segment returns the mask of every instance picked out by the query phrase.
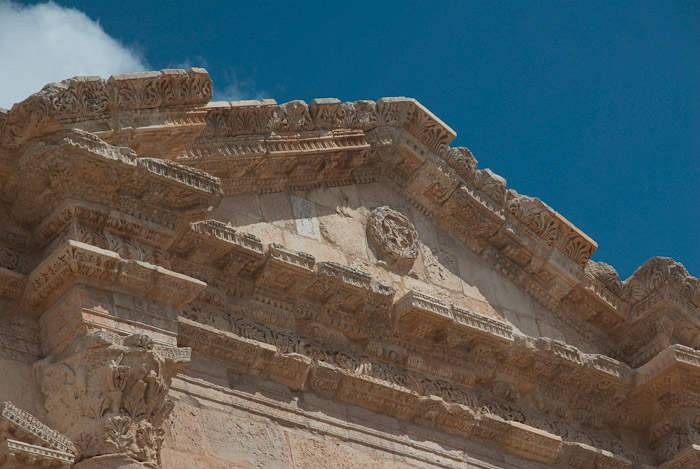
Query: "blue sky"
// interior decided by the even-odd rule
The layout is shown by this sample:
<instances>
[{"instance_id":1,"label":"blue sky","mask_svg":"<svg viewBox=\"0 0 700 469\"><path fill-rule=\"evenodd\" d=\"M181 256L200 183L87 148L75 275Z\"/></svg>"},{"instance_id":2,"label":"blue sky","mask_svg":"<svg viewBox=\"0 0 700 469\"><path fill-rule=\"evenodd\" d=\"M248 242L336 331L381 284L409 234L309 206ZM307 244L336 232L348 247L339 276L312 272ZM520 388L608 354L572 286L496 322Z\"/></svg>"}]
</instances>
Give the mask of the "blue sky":
<instances>
[{"instance_id":1,"label":"blue sky","mask_svg":"<svg viewBox=\"0 0 700 469\"><path fill-rule=\"evenodd\" d=\"M106 37L78 40L80 44L119 48L127 56L96 72L105 76L130 70L198 66L207 67L214 82L215 99L275 98L279 103L295 99L311 100L317 97L336 97L342 100L377 99L383 96L410 96L419 100L459 134L453 144L470 147L482 168L488 167L508 180L508 186L521 193L539 197L599 243L594 259L612 264L624 279L651 256L668 256L683 263L692 275L700 277L700 2L537 2L378 2L209 2L57 1L52 11L70 15L83 33L96 21ZM65 76L43 80L49 81L87 73L62 61L50 69ZM16 34L31 32L32 22L25 26L13 17ZM52 56L75 53L58 43ZM10 50L8 36L0 37L0 49ZM23 74L22 63L14 65L14 76ZM41 59L27 52L29 66ZM117 52L90 54L116 58ZM41 30L51 43L48 25ZM14 11L30 11L15 4ZM69 24L67 19L51 23Z\"/></svg>"}]
</instances>

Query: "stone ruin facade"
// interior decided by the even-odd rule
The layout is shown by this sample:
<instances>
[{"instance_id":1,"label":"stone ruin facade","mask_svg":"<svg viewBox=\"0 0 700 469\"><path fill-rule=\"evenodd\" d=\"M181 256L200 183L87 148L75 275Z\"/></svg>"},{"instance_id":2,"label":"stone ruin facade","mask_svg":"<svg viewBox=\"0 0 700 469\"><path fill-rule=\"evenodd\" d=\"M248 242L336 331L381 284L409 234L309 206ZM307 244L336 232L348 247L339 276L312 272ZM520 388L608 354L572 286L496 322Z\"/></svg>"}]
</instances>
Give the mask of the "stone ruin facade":
<instances>
[{"instance_id":1,"label":"stone ruin facade","mask_svg":"<svg viewBox=\"0 0 700 469\"><path fill-rule=\"evenodd\" d=\"M80 77L49 85L0 116L0 467L101 468L495 468L700 468L700 286L683 266L667 258L652 258L623 282L611 266L589 260L597 244L542 201L507 188L505 179L478 165L467 148L449 146L456 133L414 99L396 98L342 103L334 98L278 104L272 100L209 103L213 85L205 69L191 69L100 77Z\"/></svg>"}]
</instances>

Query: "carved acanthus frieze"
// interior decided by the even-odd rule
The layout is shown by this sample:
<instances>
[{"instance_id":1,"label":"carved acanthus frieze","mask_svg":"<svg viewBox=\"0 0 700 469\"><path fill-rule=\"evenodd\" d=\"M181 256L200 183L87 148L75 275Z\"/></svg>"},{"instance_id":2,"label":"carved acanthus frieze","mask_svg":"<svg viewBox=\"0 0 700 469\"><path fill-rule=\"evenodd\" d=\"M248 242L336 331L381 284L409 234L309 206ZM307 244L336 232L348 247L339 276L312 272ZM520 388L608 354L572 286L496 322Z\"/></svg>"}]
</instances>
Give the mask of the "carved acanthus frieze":
<instances>
[{"instance_id":1,"label":"carved acanthus frieze","mask_svg":"<svg viewBox=\"0 0 700 469\"><path fill-rule=\"evenodd\" d=\"M506 208L509 213L543 239L549 244L557 247L568 257L581 267L585 267L590 257L597 247L597 244L560 215L538 199L518 194L514 190L509 190Z\"/></svg>"},{"instance_id":2,"label":"carved acanthus frieze","mask_svg":"<svg viewBox=\"0 0 700 469\"><path fill-rule=\"evenodd\" d=\"M212 96L212 84L207 72L202 69L193 68L189 70L167 70L125 75L116 75L107 80L97 77L79 77L48 85L39 92L14 106L9 112L0 141L9 148L16 149L31 139L43 136L62 129L79 128L95 133L114 144L125 144L145 155L177 154L204 129L204 106Z\"/></svg>"},{"instance_id":3,"label":"carved acanthus frieze","mask_svg":"<svg viewBox=\"0 0 700 469\"><path fill-rule=\"evenodd\" d=\"M409 98L382 98L377 103L377 111L379 115L381 125L395 127L401 127L405 128L435 153L440 154L447 150L449 143L456 137L456 133L417 101Z\"/></svg>"},{"instance_id":4,"label":"carved acanthus frieze","mask_svg":"<svg viewBox=\"0 0 700 469\"><path fill-rule=\"evenodd\" d=\"M629 278L624 283L624 288L621 293L621 297L630 303L635 304L643 300L666 285L677 291L683 296L690 299L693 295L698 285L698 279L691 277L683 266L669 258L655 257L645 263Z\"/></svg>"},{"instance_id":5,"label":"carved acanthus frieze","mask_svg":"<svg viewBox=\"0 0 700 469\"><path fill-rule=\"evenodd\" d=\"M167 396L171 379L190 361L190 349L155 344L148 336L139 334L123 337L104 331L96 331L78 339L59 357L46 358L35 365L35 372L44 401L44 407L54 427L66 435L76 444L78 458L82 459L105 454L124 453L137 460L158 463L163 434L162 424L174 406Z\"/></svg>"},{"instance_id":6,"label":"carved acanthus frieze","mask_svg":"<svg viewBox=\"0 0 700 469\"><path fill-rule=\"evenodd\" d=\"M350 128L362 130L366 132L371 130L379 125L379 118L376 109L376 105L375 101L365 100L342 103L346 117L346 121Z\"/></svg>"},{"instance_id":7,"label":"carved acanthus frieze","mask_svg":"<svg viewBox=\"0 0 700 469\"><path fill-rule=\"evenodd\" d=\"M466 147L450 147L444 157L448 165L456 171L457 175L467 182L471 183L475 176L477 166L478 162L471 152Z\"/></svg>"}]
</instances>

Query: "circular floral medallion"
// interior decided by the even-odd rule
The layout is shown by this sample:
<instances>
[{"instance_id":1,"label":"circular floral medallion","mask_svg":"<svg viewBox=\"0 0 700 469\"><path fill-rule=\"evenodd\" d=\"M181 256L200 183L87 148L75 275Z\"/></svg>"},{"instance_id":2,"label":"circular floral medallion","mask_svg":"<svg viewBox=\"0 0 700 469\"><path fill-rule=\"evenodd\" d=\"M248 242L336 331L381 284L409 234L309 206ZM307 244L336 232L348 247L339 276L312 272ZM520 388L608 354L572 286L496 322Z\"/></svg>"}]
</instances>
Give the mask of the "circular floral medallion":
<instances>
[{"instance_id":1,"label":"circular floral medallion","mask_svg":"<svg viewBox=\"0 0 700 469\"><path fill-rule=\"evenodd\" d=\"M387 261L402 267L409 266L413 263L418 254L417 239L417 233L412 223L403 215L387 206L383 206L372 211L367 225L368 235L376 250L377 255Z\"/></svg>"}]
</instances>

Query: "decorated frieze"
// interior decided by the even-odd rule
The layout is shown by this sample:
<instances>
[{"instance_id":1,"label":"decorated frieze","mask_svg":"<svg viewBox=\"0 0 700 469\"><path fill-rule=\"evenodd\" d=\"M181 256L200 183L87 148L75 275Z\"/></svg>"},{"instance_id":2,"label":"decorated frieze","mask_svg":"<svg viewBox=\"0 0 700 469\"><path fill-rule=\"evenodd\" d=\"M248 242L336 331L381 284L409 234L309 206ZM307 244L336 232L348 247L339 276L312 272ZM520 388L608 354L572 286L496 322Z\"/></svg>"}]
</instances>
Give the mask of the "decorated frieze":
<instances>
[{"instance_id":1,"label":"decorated frieze","mask_svg":"<svg viewBox=\"0 0 700 469\"><path fill-rule=\"evenodd\" d=\"M181 343L190 346L197 352L257 374L263 374L294 389L304 389L308 385L311 390L400 418L440 427L452 432L495 440L508 448L533 459L555 460L561 438L525 424L504 420L492 414L480 415L478 403L470 390L420 373L402 371L389 365L372 361L350 353L324 349L303 339L296 339L293 347L284 353L279 346L279 339L274 331L249 324L245 336L220 330L191 320L181 319L180 333ZM528 445L526 441L540 441L535 445ZM477 432L472 429L483 426L483 431ZM279 364L285 362L284 375ZM260 332L250 335L256 327Z\"/></svg>"},{"instance_id":2,"label":"decorated frieze","mask_svg":"<svg viewBox=\"0 0 700 469\"><path fill-rule=\"evenodd\" d=\"M232 389L241 373L272 380L297 392L311 392L422 426L466 437L529 459L561 467L629 467L655 463L665 467L691 467L700 447L700 312L700 284L678 262L654 257L624 282L609 265L589 261L597 244L542 201L508 190L505 179L478 165L468 149L448 147L456 134L415 100L402 97L344 103L332 98L278 104L272 100L204 104L211 98L211 82L203 69L78 79L51 85L0 116L0 349L3 358L36 363L35 373L46 415L58 433L10 405L3 406L2 462L70 467L74 460L121 453L144 463L158 464L164 422L172 407L167 397L170 381L189 360L189 350L227 369ZM363 214L368 243L382 270L376 276L359 269L365 258L346 266L271 242L207 217L225 195L254 194L381 181L431 221L443 227L477 255L473 258L533 297L533 318L517 308L488 316L473 311L439 287L421 290L419 222L385 205ZM576 341L553 340L573 332Z\"/></svg>"},{"instance_id":3,"label":"decorated frieze","mask_svg":"<svg viewBox=\"0 0 700 469\"><path fill-rule=\"evenodd\" d=\"M193 68L189 70L170 70L113 76L107 80L97 77L79 77L48 85L39 92L17 104L9 111L0 139L7 148L15 149L33 138L39 138L62 129L79 128L101 135L112 144L128 145L144 155L176 154L201 132L205 125L203 106L210 100L212 93L212 84L207 72L203 69Z\"/></svg>"},{"instance_id":4,"label":"decorated frieze","mask_svg":"<svg viewBox=\"0 0 700 469\"><path fill-rule=\"evenodd\" d=\"M133 151L120 147L115 147L89 133L79 130L73 130L57 134L56 141L50 144L43 142L33 145L20 160L15 171L3 188L4 196L9 202L12 212L16 218L26 223L38 223L70 199L99 205L108 210L114 210L135 218L155 222L167 230L176 231L189 222L202 218L220 200L221 194L219 180L204 172L168 161L148 158L138 159Z\"/></svg>"},{"instance_id":5,"label":"decorated frieze","mask_svg":"<svg viewBox=\"0 0 700 469\"><path fill-rule=\"evenodd\" d=\"M486 403L487 415L495 415L508 424L492 437L500 441L511 431L513 422L556 433L558 438L568 438L581 428L589 432L604 432L586 439L600 451L614 451L617 446L599 446L611 436L605 436L605 424L633 384L630 368L608 357L586 354L564 343L542 339L515 338L510 325L444 303L415 291L395 303L400 314L442 318L441 332L428 337L410 333L392 346L392 337L379 335L368 343L362 356L332 348L343 344L347 348L358 337L326 320L324 302L333 301L326 293L314 300L315 308L304 307L305 315L295 313L292 322L277 323L289 332L265 325L267 315L257 315L258 322L234 319L235 314L249 314L260 306L243 302L237 312L224 304L224 310L187 313L194 320L180 321L180 341L201 353L238 366L251 373L264 374L295 389L306 387L301 378L307 377L310 389L401 418L423 422L463 434L472 434L473 425L479 425L482 405L474 396L475 376L461 370L470 369L476 372L479 380L490 380L488 388L478 385L480 400L495 396L501 401ZM445 404L435 403L429 404L431 418L413 413L393 401L414 402L414 392L419 396L440 396ZM552 395L552 386L561 388L559 396L576 394L572 411L564 404L549 406L532 404L533 395ZM293 358L293 363L305 363L299 372L290 372L292 377L280 377L276 363L286 354L296 354L311 359ZM439 348L451 329L460 329L461 345L448 353ZM356 289L366 288L367 277L348 271L345 280L338 272L335 277ZM470 410L474 422L458 425L452 415L456 404ZM413 344L430 338L436 342L434 354ZM527 378L528 383L522 390L514 386L507 376ZM541 447L533 453L534 460L547 453L547 460L557 458L557 450L548 453ZM466 361L459 367L446 365L446 353ZM478 366L478 360L485 360L489 368L499 370L495 375ZM275 250L290 258L294 254L276 246ZM210 338L198 343L205 329ZM487 426L476 435L485 439ZM510 445L516 449L520 443L516 437ZM333 273L340 267L331 265ZM201 324L204 319L213 326Z\"/></svg>"}]
</instances>

